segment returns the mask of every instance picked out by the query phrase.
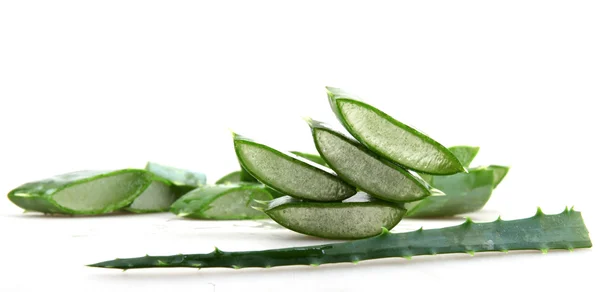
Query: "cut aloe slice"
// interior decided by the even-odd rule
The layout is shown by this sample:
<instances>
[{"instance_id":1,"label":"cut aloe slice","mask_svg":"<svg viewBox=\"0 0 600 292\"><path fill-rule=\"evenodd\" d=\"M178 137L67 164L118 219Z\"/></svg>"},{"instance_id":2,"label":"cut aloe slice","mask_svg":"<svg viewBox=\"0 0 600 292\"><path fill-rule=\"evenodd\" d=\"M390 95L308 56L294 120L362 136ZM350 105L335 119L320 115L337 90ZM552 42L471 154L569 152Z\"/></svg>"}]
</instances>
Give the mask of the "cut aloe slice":
<instances>
[{"instance_id":1,"label":"cut aloe slice","mask_svg":"<svg viewBox=\"0 0 600 292\"><path fill-rule=\"evenodd\" d=\"M387 201L396 202L409 202L423 199L431 194L427 186L414 176L402 168L378 157L357 141L343 134L332 129L318 121L307 119L311 129L315 145L321 156L326 162L342 179L368 194Z\"/></svg>"},{"instance_id":2,"label":"cut aloe slice","mask_svg":"<svg viewBox=\"0 0 600 292\"><path fill-rule=\"evenodd\" d=\"M323 238L336 239L354 239L370 237L380 234L383 228L391 229L399 223L406 211L400 204L390 203L372 198L362 192L342 202L310 202L298 200L287 196L273 200L265 210L266 214L279 224L286 228L299 233Z\"/></svg>"},{"instance_id":3,"label":"cut aloe slice","mask_svg":"<svg viewBox=\"0 0 600 292\"><path fill-rule=\"evenodd\" d=\"M419 201L409 203L405 205L408 210L406 217L439 217L450 216L477 211L484 207L491 195L493 190L495 177L492 169L484 167L470 170L469 173L463 173L447 176L431 176L431 186L443 192L446 196L431 196Z\"/></svg>"},{"instance_id":4,"label":"cut aloe slice","mask_svg":"<svg viewBox=\"0 0 600 292\"><path fill-rule=\"evenodd\" d=\"M426 135L400 122L378 109L355 98L351 95L337 88L327 87L327 91L331 107L338 119L351 135L378 155L412 170L425 173L441 175L447 175L466 171L457 158L450 150Z\"/></svg>"},{"instance_id":5,"label":"cut aloe slice","mask_svg":"<svg viewBox=\"0 0 600 292\"><path fill-rule=\"evenodd\" d=\"M226 184L237 183L242 182L241 177L241 171L234 171L220 178L220 179L215 182L215 184Z\"/></svg>"},{"instance_id":6,"label":"cut aloe slice","mask_svg":"<svg viewBox=\"0 0 600 292\"><path fill-rule=\"evenodd\" d=\"M320 155L316 154L307 153L296 151L291 151L292 154L296 155L326 167L328 167L327 163L325 161Z\"/></svg>"},{"instance_id":7,"label":"cut aloe slice","mask_svg":"<svg viewBox=\"0 0 600 292\"><path fill-rule=\"evenodd\" d=\"M494 180L493 187L496 188L505 177L511 168L507 166L493 165L486 167L494 172Z\"/></svg>"},{"instance_id":8,"label":"cut aloe slice","mask_svg":"<svg viewBox=\"0 0 600 292\"><path fill-rule=\"evenodd\" d=\"M340 201L356 194L356 189L341 179L331 170L313 162L291 154L276 150L268 146L253 141L238 135L234 135L234 147L239 160L243 167L254 177L267 186L279 192L297 198L318 201Z\"/></svg>"},{"instance_id":9,"label":"cut aloe slice","mask_svg":"<svg viewBox=\"0 0 600 292\"><path fill-rule=\"evenodd\" d=\"M147 189L134 200L132 204L125 208L128 211L136 213L140 213L163 212L168 211L171 205L179 196L178 190L174 189L172 184L170 182L156 176L155 175L153 181Z\"/></svg>"},{"instance_id":10,"label":"cut aloe slice","mask_svg":"<svg viewBox=\"0 0 600 292\"><path fill-rule=\"evenodd\" d=\"M268 218L265 213L254 208L261 206L255 201L269 201L273 198L264 186L256 184L244 184L240 185L232 184L226 185L204 186L190 192L178 199L171 207L171 212L182 217L206 219L227 220L234 219L238 220L245 219L261 219Z\"/></svg>"},{"instance_id":11,"label":"cut aloe slice","mask_svg":"<svg viewBox=\"0 0 600 292\"><path fill-rule=\"evenodd\" d=\"M152 162L148 162L146 166L146 170L147 170L155 175L164 179L170 182L174 185L174 190L176 190L178 195L182 195L198 187L206 184L206 175L202 173L163 165L156 163Z\"/></svg>"},{"instance_id":12,"label":"cut aloe slice","mask_svg":"<svg viewBox=\"0 0 600 292\"><path fill-rule=\"evenodd\" d=\"M146 171L134 169L125 169L111 172L99 171L81 171L64 174L43 180L27 183L16 188L8 194L8 198L16 205L26 210L48 213L76 214L89 215L108 213L115 211L131 204L152 182L152 175Z\"/></svg>"},{"instance_id":13,"label":"cut aloe slice","mask_svg":"<svg viewBox=\"0 0 600 292\"><path fill-rule=\"evenodd\" d=\"M474 146L453 146L448 148L457 158L463 166L464 167L469 167L471 163L474 159L478 153L480 149L480 147Z\"/></svg>"}]
</instances>

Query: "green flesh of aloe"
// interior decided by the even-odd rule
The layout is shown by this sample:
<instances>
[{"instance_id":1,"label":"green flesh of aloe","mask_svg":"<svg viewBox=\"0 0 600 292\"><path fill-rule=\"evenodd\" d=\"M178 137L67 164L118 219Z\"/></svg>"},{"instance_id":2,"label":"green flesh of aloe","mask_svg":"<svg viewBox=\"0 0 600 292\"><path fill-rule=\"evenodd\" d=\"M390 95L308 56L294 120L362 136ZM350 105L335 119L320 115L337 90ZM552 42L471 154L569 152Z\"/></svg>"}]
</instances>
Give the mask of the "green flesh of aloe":
<instances>
[{"instance_id":1,"label":"green flesh of aloe","mask_svg":"<svg viewBox=\"0 0 600 292\"><path fill-rule=\"evenodd\" d=\"M147 189L152 182L152 175L144 170L129 169L114 171L81 171L69 173L42 180L24 184L11 191L8 196L13 203L26 210L50 213L89 215L109 213L130 205L139 195Z\"/></svg>"},{"instance_id":2,"label":"green flesh of aloe","mask_svg":"<svg viewBox=\"0 0 600 292\"><path fill-rule=\"evenodd\" d=\"M478 153L480 149L480 147L474 146L453 146L448 148L457 158L464 167L469 167L471 163L474 159Z\"/></svg>"},{"instance_id":3,"label":"green flesh of aloe","mask_svg":"<svg viewBox=\"0 0 600 292\"><path fill-rule=\"evenodd\" d=\"M181 217L205 219L210 219L227 220L234 219L238 220L245 219L260 219L269 218L266 214L254 208L261 206L254 201L268 201L274 199L264 186L256 184L228 184L226 185L204 186L194 190L186 194L173 203L171 207L171 212Z\"/></svg>"},{"instance_id":4,"label":"green flesh of aloe","mask_svg":"<svg viewBox=\"0 0 600 292\"><path fill-rule=\"evenodd\" d=\"M447 175L466 171L457 157L450 151L439 143L422 133L400 122L378 109L361 101L338 88L327 87L330 105L337 118L349 133L368 148L380 156L405 167L419 172L440 175Z\"/></svg>"},{"instance_id":5,"label":"green flesh of aloe","mask_svg":"<svg viewBox=\"0 0 600 292\"><path fill-rule=\"evenodd\" d=\"M463 224L451 227L392 234L385 229L380 235L370 238L339 243L256 251L225 252L216 248L214 252L203 254L196 254L164 256L150 256L112 260L89 265L94 267L121 269L160 268L186 267L191 268L207 268L222 267L231 268L268 267L299 265L318 265L369 260L394 257L410 258L414 256L456 253L467 253L473 255L478 252L485 252L523 250L540 250L544 252L556 249L569 250L592 247L592 243L580 212L567 209L562 213L554 215L545 215L539 209L535 216L524 219L506 221L498 220L486 223L475 223L468 218Z\"/></svg>"},{"instance_id":6,"label":"green flesh of aloe","mask_svg":"<svg viewBox=\"0 0 600 292\"><path fill-rule=\"evenodd\" d=\"M163 212L168 211L171 205L178 197L178 192L170 182L155 176L154 177L153 181L148 188L137 197L125 210L136 213L140 213Z\"/></svg>"},{"instance_id":7,"label":"green flesh of aloe","mask_svg":"<svg viewBox=\"0 0 600 292\"><path fill-rule=\"evenodd\" d=\"M152 162L148 162L145 169L153 174L170 182L173 184L173 188L178 196L182 195L198 187L206 184L206 175L202 173L181 169Z\"/></svg>"},{"instance_id":8,"label":"green flesh of aloe","mask_svg":"<svg viewBox=\"0 0 600 292\"><path fill-rule=\"evenodd\" d=\"M273 200L265 210L266 214L282 226L299 233L323 238L336 239L353 239L370 237L378 234L382 227L390 229L399 223L406 211L401 205L373 199L362 192L342 202L312 202L302 201L288 197L283 197Z\"/></svg>"},{"instance_id":9,"label":"green flesh of aloe","mask_svg":"<svg viewBox=\"0 0 600 292\"><path fill-rule=\"evenodd\" d=\"M384 200L394 202L409 202L423 199L431 194L426 186L414 176L402 168L378 157L358 142L332 129L320 122L308 119L315 145L321 156L332 169L344 180L371 195Z\"/></svg>"},{"instance_id":10,"label":"green flesh of aloe","mask_svg":"<svg viewBox=\"0 0 600 292\"><path fill-rule=\"evenodd\" d=\"M356 189L342 180L331 170L313 162L291 154L285 153L243 137L239 135L234 135L234 147L239 161L243 168L262 183L267 186L281 193L297 198L318 201L340 201L356 194Z\"/></svg>"}]
</instances>

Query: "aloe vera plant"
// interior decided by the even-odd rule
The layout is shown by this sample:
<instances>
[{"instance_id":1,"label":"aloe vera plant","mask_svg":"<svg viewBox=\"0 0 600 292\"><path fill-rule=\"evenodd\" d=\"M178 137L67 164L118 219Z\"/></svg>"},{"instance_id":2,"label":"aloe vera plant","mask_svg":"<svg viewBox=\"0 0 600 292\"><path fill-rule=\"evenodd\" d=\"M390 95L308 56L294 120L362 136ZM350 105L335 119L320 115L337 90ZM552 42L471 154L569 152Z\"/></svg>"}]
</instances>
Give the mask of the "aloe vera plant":
<instances>
[{"instance_id":1,"label":"aloe vera plant","mask_svg":"<svg viewBox=\"0 0 600 292\"><path fill-rule=\"evenodd\" d=\"M384 228L380 235L370 238L338 243L310 246L254 251L226 252L216 248L212 253L163 256L148 256L136 258L117 259L89 265L93 267L120 269L161 268L183 267L200 269L205 268L224 267L228 268L271 267L297 265L318 265L349 262L357 263L360 261L394 257L410 258L414 256L456 253L465 253L473 255L478 252L505 252L517 250L541 250L544 254L549 250L559 249L570 250L578 248L588 248L592 246L588 231L580 212L567 209L560 214L546 215L538 207L538 212L532 217L523 219L504 221L499 219L493 222L476 223L468 218L463 224L450 227L399 233L391 233Z\"/></svg>"},{"instance_id":2,"label":"aloe vera plant","mask_svg":"<svg viewBox=\"0 0 600 292\"><path fill-rule=\"evenodd\" d=\"M315 145L322 158L342 179L375 197L392 202L407 202L419 200L431 195L429 189L425 184L403 168L378 157L360 143L318 121L306 119L310 127Z\"/></svg>"},{"instance_id":3,"label":"aloe vera plant","mask_svg":"<svg viewBox=\"0 0 600 292\"><path fill-rule=\"evenodd\" d=\"M153 176L146 171L135 169L124 169L115 171L80 171L68 173L37 181L29 182L18 187L9 192L8 197L14 204L26 210L48 213L83 215L89 215L109 213L130 205L153 181Z\"/></svg>"},{"instance_id":4,"label":"aloe vera plant","mask_svg":"<svg viewBox=\"0 0 600 292\"><path fill-rule=\"evenodd\" d=\"M171 207L171 212L181 217L205 219L228 220L235 219L239 220L244 219L263 219L269 217L264 213L254 208L258 206L257 201L267 201L273 199L272 195L264 186L256 184L229 184L225 185L204 186L200 187L186 194L173 203Z\"/></svg>"},{"instance_id":5,"label":"aloe vera plant","mask_svg":"<svg viewBox=\"0 0 600 292\"><path fill-rule=\"evenodd\" d=\"M303 234L332 239L354 239L375 236L381 231L381 227L391 229L399 223L406 211L401 205L375 199L364 193L360 193L341 202L311 202L298 200L288 196L279 198L270 202L264 212L275 221L286 228Z\"/></svg>"},{"instance_id":6,"label":"aloe vera plant","mask_svg":"<svg viewBox=\"0 0 600 292\"><path fill-rule=\"evenodd\" d=\"M337 176L333 171L323 166L289 153L283 152L234 133L234 146L239 162L245 170L262 183L277 191L297 198L318 201L340 201L357 193L356 189Z\"/></svg>"},{"instance_id":7,"label":"aloe vera plant","mask_svg":"<svg viewBox=\"0 0 600 292\"><path fill-rule=\"evenodd\" d=\"M442 175L447 175L466 171L459 160L452 152L435 140L413 128L397 120L373 106L361 101L357 97L338 88L327 87L330 106L340 122L351 135L376 154L409 169L424 173Z\"/></svg>"}]
</instances>

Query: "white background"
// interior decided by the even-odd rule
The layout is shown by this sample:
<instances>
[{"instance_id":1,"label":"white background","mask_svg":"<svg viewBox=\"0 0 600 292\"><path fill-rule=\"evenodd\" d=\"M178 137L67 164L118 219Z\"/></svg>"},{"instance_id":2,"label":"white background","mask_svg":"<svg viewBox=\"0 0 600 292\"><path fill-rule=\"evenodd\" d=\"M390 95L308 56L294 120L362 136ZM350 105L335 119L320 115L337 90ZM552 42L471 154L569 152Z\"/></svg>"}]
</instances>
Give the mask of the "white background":
<instances>
[{"instance_id":1,"label":"white background","mask_svg":"<svg viewBox=\"0 0 600 292\"><path fill-rule=\"evenodd\" d=\"M600 4L596 1L363 1L252 1L0 1L0 190L6 193L21 183L75 170L143 167L148 160L206 172L210 182L237 168L229 129L285 149L315 151L303 115L336 124L326 100L325 86L341 87L355 93L400 120L417 127L445 145L465 144L482 146L475 164L501 164L513 167L484 210L472 218L486 221L500 214L507 219L532 216L538 205L550 214L561 211L567 204L582 212L592 236L597 225L598 169L598 99L600 95ZM170 214L76 218L53 218L27 214L6 199L0 200L1 241L0 291L108 291L270 291L289 290L366 291L380 284L395 290L440 288L478 291L523 287L541 290L595 286L594 250L568 252L461 255L380 260L352 265L239 270L222 269L197 271L188 269L120 271L87 268L83 265L115 257L202 252L209 252L214 244L225 250L243 250L314 244L325 241L310 239L266 222L208 222L177 219ZM454 220L403 220L395 231L460 223Z\"/></svg>"}]
</instances>

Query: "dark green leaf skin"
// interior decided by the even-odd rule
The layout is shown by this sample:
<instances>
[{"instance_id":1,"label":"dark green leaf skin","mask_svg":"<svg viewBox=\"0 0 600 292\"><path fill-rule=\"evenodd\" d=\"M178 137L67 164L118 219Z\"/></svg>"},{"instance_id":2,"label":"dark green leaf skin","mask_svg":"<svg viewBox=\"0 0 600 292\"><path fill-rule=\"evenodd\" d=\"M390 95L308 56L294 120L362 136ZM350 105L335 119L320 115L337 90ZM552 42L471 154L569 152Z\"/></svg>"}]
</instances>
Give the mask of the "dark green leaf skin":
<instances>
[{"instance_id":1,"label":"dark green leaf skin","mask_svg":"<svg viewBox=\"0 0 600 292\"><path fill-rule=\"evenodd\" d=\"M327 163L320 155L316 154L307 153L296 151L291 151L292 154L299 156L316 163L326 167L328 167Z\"/></svg>"},{"instance_id":2,"label":"dark green leaf skin","mask_svg":"<svg viewBox=\"0 0 600 292\"><path fill-rule=\"evenodd\" d=\"M340 201L349 198L357 193L356 188L348 184L340 178L330 169L311 161L284 151L280 151L268 146L254 141L250 139L234 133L233 136L235 152L242 167L244 169L261 183L278 192L287 195L300 199L328 202ZM288 161L301 168L317 173L322 177L327 179L330 184L326 186L322 186L323 194L317 194L313 191L293 189L283 183L270 179L258 175L256 171L248 167L249 162L240 149L245 145L251 145L251 147L259 148L272 154L283 161Z\"/></svg>"},{"instance_id":3,"label":"dark green leaf skin","mask_svg":"<svg viewBox=\"0 0 600 292\"><path fill-rule=\"evenodd\" d=\"M462 164L453 153L438 142L417 130L397 120L380 110L368 104L363 102L358 98L338 88L326 87L330 105L332 110L340 122L352 136L376 154L404 167L418 172L436 175L449 175L466 171ZM443 157L443 162L440 161L440 165L436 166L425 167L419 166L413 163L409 163L393 157L381 149L370 140L363 137L352 127L340 109L342 103L353 104L366 109L399 128L409 133L424 144L429 145L437 150L435 153L423 153L422 158L438 153ZM406 146L399 140L395 148L401 148Z\"/></svg>"},{"instance_id":4,"label":"dark green leaf skin","mask_svg":"<svg viewBox=\"0 0 600 292\"><path fill-rule=\"evenodd\" d=\"M474 212L483 208L489 199L493 191L494 175L494 171L486 168L481 168L477 169L473 169L468 173L461 173L448 176L431 176L429 183L435 188L443 192L446 196L430 196L420 201L408 203L406 206L408 210L406 217L439 217L452 216L464 213Z\"/></svg>"},{"instance_id":5,"label":"dark green leaf skin","mask_svg":"<svg viewBox=\"0 0 600 292\"><path fill-rule=\"evenodd\" d=\"M222 185L209 185L200 187L186 194L173 203L170 209L172 213L182 217L199 219L230 220L261 219L269 218L261 211L254 209L259 205L253 200L268 201L273 199L273 197L266 187L258 184L251 184L247 183L237 184L230 183ZM243 201L228 202L227 206L220 205L216 205L217 199L225 197L233 193L240 194L244 194ZM230 212L232 208L235 212Z\"/></svg>"},{"instance_id":6,"label":"dark green leaf skin","mask_svg":"<svg viewBox=\"0 0 600 292\"><path fill-rule=\"evenodd\" d=\"M468 218L463 224L451 227L426 230L420 229L416 231L403 233L390 233L386 230L376 237L339 243L300 247L255 251L226 252L215 248L214 253L164 256L150 256L112 260L89 265L95 267L120 269L163 268L185 267L190 268L209 268L222 267L229 268L270 267L300 265L318 265L359 261L395 257L410 258L414 256L459 253L467 253L473 255L478 252L503 252L519 250L540 250L544 252L557 249L569 250L592 247L592 243L580 212L566 209L563 213L552 215L545 215L538 208L538 213L531 218L507 221L498 220L486 223L475 223Z\"/></svg>"},{"instance_id":7,"label":"dark green leaf skin","mask_svg":"<svg viewBox=\"0 0 600 292\"><path fill-rule=\"evenodd\" d=\"M63 174L46 179L27 183L20 186L14 189L8 194L8 198L16 205L28 211L36 211L49 214L91 215L110 213L125 207L133 202L152 182L153 175L144 170L136 169L124 169L115 171L80 171ZM95 180L105 178L112 176L120 175L130 173L133 175L129 185L131 192L118 202L106 205L101 208L93 210L74 210L61 205L53 199L54 195L67 188Z\"/></svg>"},{"instance_id":8,"label":"dark green leaf skin","mask_svg":"<svg viewBox=\"0 0 600 292\"><path fill-rule=\"evenodd\" d=\"M371 195L380 199L392 202L401 203L420 200L431 195L429 188L424 182L414 176L403 168L379 157L359 142L339 132L332 129L321 122L310 119L306 119L311 129L314 143L320 155L330 168L336 172L338 176L359 189ZM398 181L392 183L402 184L403 190L399 192L389 193L384 193L376 186L371 183L366 184L360 179L369 176L372 172L379 173L372 167L367 167L363 164L358 166L358 157L347 157L353 159L355 164L352 168L352 174L348 173L336 165L335 161L331 160L329 154L321 144L317 136L319 131L324 131L336 137L345 144L358 150L366 159L370 158L373 161L377 161L381 164L377 164L384 171L395 171L407 180ZM407 189L417 190L413 193L407 193ZM355 179L358 174L359 179Z\"/></svg>"},{"instance_id":9,"label":"dark green leaf skin","mask_svg":"<svg viewBox=\"0 0 600 292\"><path fill-rule=\"evenodd\" d=\"M342 202L315 202L298 200L288 196L279 198L270 202L268 206L264 211L269 217L285 228L302 234L329 239L357 239L375 236L380 232L382 227L390 230L398 224L406 212L402 204L396 204L377 199L364 193L360 193Z\"/></svg>"}]
</instances>

